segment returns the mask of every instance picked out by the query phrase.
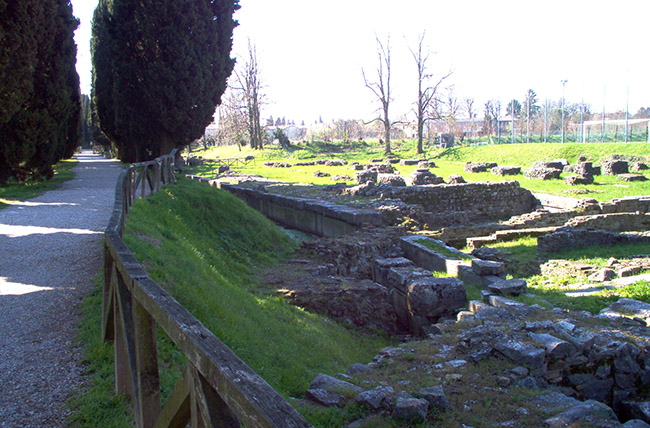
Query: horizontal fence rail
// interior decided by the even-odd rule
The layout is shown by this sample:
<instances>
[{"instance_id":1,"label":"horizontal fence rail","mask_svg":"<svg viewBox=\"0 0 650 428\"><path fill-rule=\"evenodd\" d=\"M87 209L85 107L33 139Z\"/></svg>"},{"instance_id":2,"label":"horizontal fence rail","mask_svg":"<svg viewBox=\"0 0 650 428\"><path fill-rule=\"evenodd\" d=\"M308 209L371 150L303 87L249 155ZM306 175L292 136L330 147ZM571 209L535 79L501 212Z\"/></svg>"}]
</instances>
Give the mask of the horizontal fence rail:
<instances>
[{"instance_id":1,"label":"horizontal fence rail","mask_svg":"<svg viewBox=\"0 0 650 428\"><path fill-rule=\"evenodd\" d=\"M120 174L116 188L114 209L105 233L105 258L103 296L102 339L114 342L116 391L129 397L133 406L137 428L197 427L298 428L312 427L292 406L201 323L151 278L137 261L122 239L126 216L135 200L153 193L174 181L174 163L175 151L153 161L133 165ZM187 358L187 366L163 407L161 403L156 335L156 325L164 331Z\"/></svg>"}]
</instances>

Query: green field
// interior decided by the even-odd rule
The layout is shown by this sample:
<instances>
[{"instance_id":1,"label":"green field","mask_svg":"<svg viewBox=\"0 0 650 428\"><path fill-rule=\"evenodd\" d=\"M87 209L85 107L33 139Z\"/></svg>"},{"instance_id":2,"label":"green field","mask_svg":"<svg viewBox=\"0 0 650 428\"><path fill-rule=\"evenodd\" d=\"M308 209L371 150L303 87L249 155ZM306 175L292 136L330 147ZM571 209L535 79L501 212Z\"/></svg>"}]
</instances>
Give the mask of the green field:
<instances>
[{"instance_id":1,"label":"green field","mask_svg":"<svg viewBox=\"0 0 650 428\"><path fill-rule=\"evenodd\" d=\"M541 160L565 159L570 163L575 163L580 154L585 154L589 160L597 164L614 154L642 158L650 162L650 143L564 143L508 144L426 150L425 155L416 155L414 141L399 141L393 143L393 154L399 158L426 158L436 163L436 167L431 169L432 173L445 179L453 174L461 174L468 182L516 180L524 187L536 193L546 193L578 198L587 197L603 201L630 196L650 194L650 182L623 182L615 176L597 176L593 185L565 186L563 179L570 174L562 174L560 180L543 181L524 178L523 175L502 177L488 173L464 173L464 163L469 162L495 162L502 166L521 166L523 171L531 166L533 162ZM315 142L297 144L291 152L271 147L261 150L252 150L246 147L228 146L213 147L205 151L194 151L191 156L200 156L206 159L242 158L247 155L255 155L256 163L232 168L236 171L247 174L258 174L270 179L288 182L326 185L334 183L330 177L313 177L316 171L329 172L331 176L344 175L354 178L354 171L351 165L336 167L327 167L323 165L307 166L294 166L290 168L270 168L263 165L264 161L281 161L293 164L302 161L339 158L352 162L366 163L372 159L384 159L383 150L377 143L361 142L343 144ZM212 178L217 175L213 168L203 166L191 168L188 172ZM403 177L411 174L416 167L396 164L396 168ZM353 180L344 180L348 184L353 184ZM650 178L650 172L646 171L645 175Z\"/></svg>"}]
</instances>

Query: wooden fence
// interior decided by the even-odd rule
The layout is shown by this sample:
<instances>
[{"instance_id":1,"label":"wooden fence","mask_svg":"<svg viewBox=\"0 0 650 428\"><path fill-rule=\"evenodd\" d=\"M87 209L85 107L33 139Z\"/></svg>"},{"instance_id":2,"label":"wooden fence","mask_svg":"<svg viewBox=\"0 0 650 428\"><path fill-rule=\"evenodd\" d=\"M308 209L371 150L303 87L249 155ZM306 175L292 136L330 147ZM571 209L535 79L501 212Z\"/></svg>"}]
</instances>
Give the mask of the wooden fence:
<instances>
[{"instance_id":1,"label":"wooden fence","mask_svg":"<svg viewBox=\"0 0 650 428\"><path fill-rule=\"evenodd\" d=\"M105 258L103 298L102 339L114 342L116 391L127 395L133 404L136 427L201 427L294 428L311 426L299 413L211 332L153 280L147 274L122 240L126 215L136 198L146 196L174 181L174 152L153 161L133 165L120 174L116 188L114 209L105 233ZM157 325L163 330L187 358L188 362L183 374L163 407L161 401L156 335Z\"/></svg>"}]
</instances>

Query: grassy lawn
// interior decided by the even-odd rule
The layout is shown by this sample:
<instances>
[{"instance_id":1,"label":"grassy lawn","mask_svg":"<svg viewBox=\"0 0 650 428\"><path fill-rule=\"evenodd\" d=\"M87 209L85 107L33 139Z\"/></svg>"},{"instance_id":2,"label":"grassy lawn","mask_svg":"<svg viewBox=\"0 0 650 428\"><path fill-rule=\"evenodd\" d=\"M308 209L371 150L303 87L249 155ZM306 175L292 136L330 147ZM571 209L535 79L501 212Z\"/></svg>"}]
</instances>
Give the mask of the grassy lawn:
<instances>
[{"instance_id":1,"label":"grassy lawn","mask_svg":"<svg viewBox=\"0 0 650 428\"><path fill-rule=\"evenodd\" d=\"M177 184L166 188L145 200L137 200L129 214L124 240L153 278L168 291L284 397L301 397L314 376L319 373L336 374L356 362L368 362L379 350L390 343L387 338L360 331L290 305L280 297L264 291L265 286L254 282L254 267L271 264L291 255L297 244L288 234L261 215L230 194L187 179L180 179ZM91 396L73 403L77 420L96 421L84 424L77 421L75 426L105 426L97 421L114 416L118 418L125 412L112 395L111 369L102 363L101 367L90 366L94 383L103 387L101 391L90 391ZM162 369L161 382L164 396L170 392L184 365L183 359L164 335L159 334L159 355ZM84 341L99 335L100 294L96 293L84 305L91 308L84 323L91 332ZM86 351L88 359L100 360L112 366L111 346L96 344ZM105 410L110 416L85 416L86 408L91 412ZM314 415L316 427L323 420L322 416ZM107 400L105 405L94 403L99 400Z\"/></svg>"},{"instance_id":2,"label":"grassy lawn","mask_svg":"<svg viewBox=\"0 0 650 428\"><path fill-rule=\"evenodd\" d=\"M74 177L73 167L78 163L75 159L61 161L54 166L54 177L50 180L39 182L11 183L4 185L0 185L0 210L13 203L33 198L42 194L49 190L57 189L62 183L71 179Z\"/></svg>"},{"instance_id":3,"label":"grassy lawn","mask_svg":"<svg viewBox=\"0 0 650 428\"><path fill-rule=\"evenodd\" d=\"M570 174L562 174L560 180L541 181L524 178L523 175L502 177L488 173L464 173L464 163L469 162L491 161L503 166L521 166L523 171L539 160L566 159L570 163L575 163L578 156L583 153L596 164L615 154L650 158L650 143L564 143L508 144L442 149L428 149L424 155L416 155L413 140L394 142L394 155L400 158L417 158L424 157L435 161L437 167L431 169L434 174L446 179L451 174L461 174L468 182L516 180L524 187L534 192L555 194L572 197L588 197L603 201L629 196L650 194L650 182L623 182L613 176L597 176L593 185L566 186L563 179ZM326 185L334 183L330 177L314 177L314 171L330 172L331 176L346 175L355 178L352 166L328 167L323 165L305 166L295 166L291 168L271 168L263 166L264 161L284 161L293 164L300 161L338 158L365 163L372 159L384 159L382 148L376 142L362 142L343 144L315 142L316 143L298 143L292 151L279 150L275 147L268 147L262 150L252 150L246 146L240 150L235 146L210 147L207 151L194 151L192 156L201 156L207 159L224 158L242 158L248 154L256 157L255 164L232 168L237 171L248 174L258 174L268 178L282 181ZM217 173L208 167L196 167L190 172L213 178ZM411 174L417 167L394 164L403 177ZM352 184L354 180L337 180ZM583 195L576 192L588 192Z\"/></svg>"},{"instance_id":4,"label":"grassy lawn","mask_svg":"<svg viewBox=\"0 0 650 428\"><path fill-rule=\"evenodd\" d=\"M528 304L540 303L545 307L544 300L554 306L577 310L585 310L596 313L622 297L633 298L650 303L650 283L642 281L612 290L605 290L589 296L575 297L566 297L565 292L571 289L572 285L581 282L580 278L561 276L546 276L539 273L538 269L541 264L550 259L560 259L585 263L596 266L604 266L610 257L624 259L649 252L646 244L632 244L613 246L596 246L565 250L547 255L543 260L537 257L536 238L530 237L523 237L517 240L492 244L486 247L501 249L509 254L508 259L512 261L505 264L509 275L527 280L529 292L536 296L532 298L524 296L516 298Z\"/></svg>"}]
</instances>

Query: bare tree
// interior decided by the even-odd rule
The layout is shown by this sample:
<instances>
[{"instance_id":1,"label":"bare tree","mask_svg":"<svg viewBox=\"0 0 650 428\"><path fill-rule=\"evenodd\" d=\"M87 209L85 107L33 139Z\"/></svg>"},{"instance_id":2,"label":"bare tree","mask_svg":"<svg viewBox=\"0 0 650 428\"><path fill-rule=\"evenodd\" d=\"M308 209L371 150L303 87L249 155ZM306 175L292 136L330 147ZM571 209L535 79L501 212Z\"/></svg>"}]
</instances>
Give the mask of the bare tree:
<instances>
[{"instance_id":1,"label":"bare tree","mask_svg":"<svg viewBox=\"0 0 650 428\"><path fill-rule=\"evenodd\" d=\"M451 71L442 77L432 86L427 86L432 75L428 73L427 64L430 57L430 52L423 52L423 45L425 34L424 31L418 38L417 52L411 49L410 50L418 68L418 93L416 105L417 127L418 142L417 143L417 154L423 153L423 137L424 125L427 120L434 119L439 119L438 109L433 108L437 101L436 97L438 89L442 82L451 75Z\"/></svg>"},{"instance_id":2,"label":"bare tree","mask_svg":"<svg viewBox=\"0 0 650 428\"><path fill-rule=\"evenodd\" d=\"M485 114L487 118L488 116L491 123L490 124L488 133L492 134L492 129L496 128L498 141L500 144L500 124L499 120L501 113L501 101L494 99L488 101L485 105Z\"/></svg>"},{"instance_id":3,"label":"bare tree","mask_svg":"<svg viewBox=\"0 0 650 428\"><path fill-rule=\"evenodd\" d=\"M251 148L256 149L261 149L263 145L265 133L261 125L260 114L260 110L263 103L262 85L261 83L259 66L258 65L255 46L251 44L249 39L248 50L249 57L244 66L244 70L235 70L235 76L238 86L233 89L240 92L243 103L242 108L246 111L247 122L248 138Z\"/></svg>"},{"instance_id":4,"label":"bare tree","mask_svg":"<svg viewBox=\"0 0 650 428\"><path fill-rule=\"evenodd\" d=\"M390 95L391 65L390 36L388 39L385 47L377 36L378 52L379 63L377 69L377 81L368 81L364 70L362 70L365 86L370 89L381 104L380 116L372 121L380 121L383 125L384 131L385 153L391 154L390 137L390 132L393 124L390 120L389 115L389 107L392 100Z\"/></svg>"}]
</instances>

